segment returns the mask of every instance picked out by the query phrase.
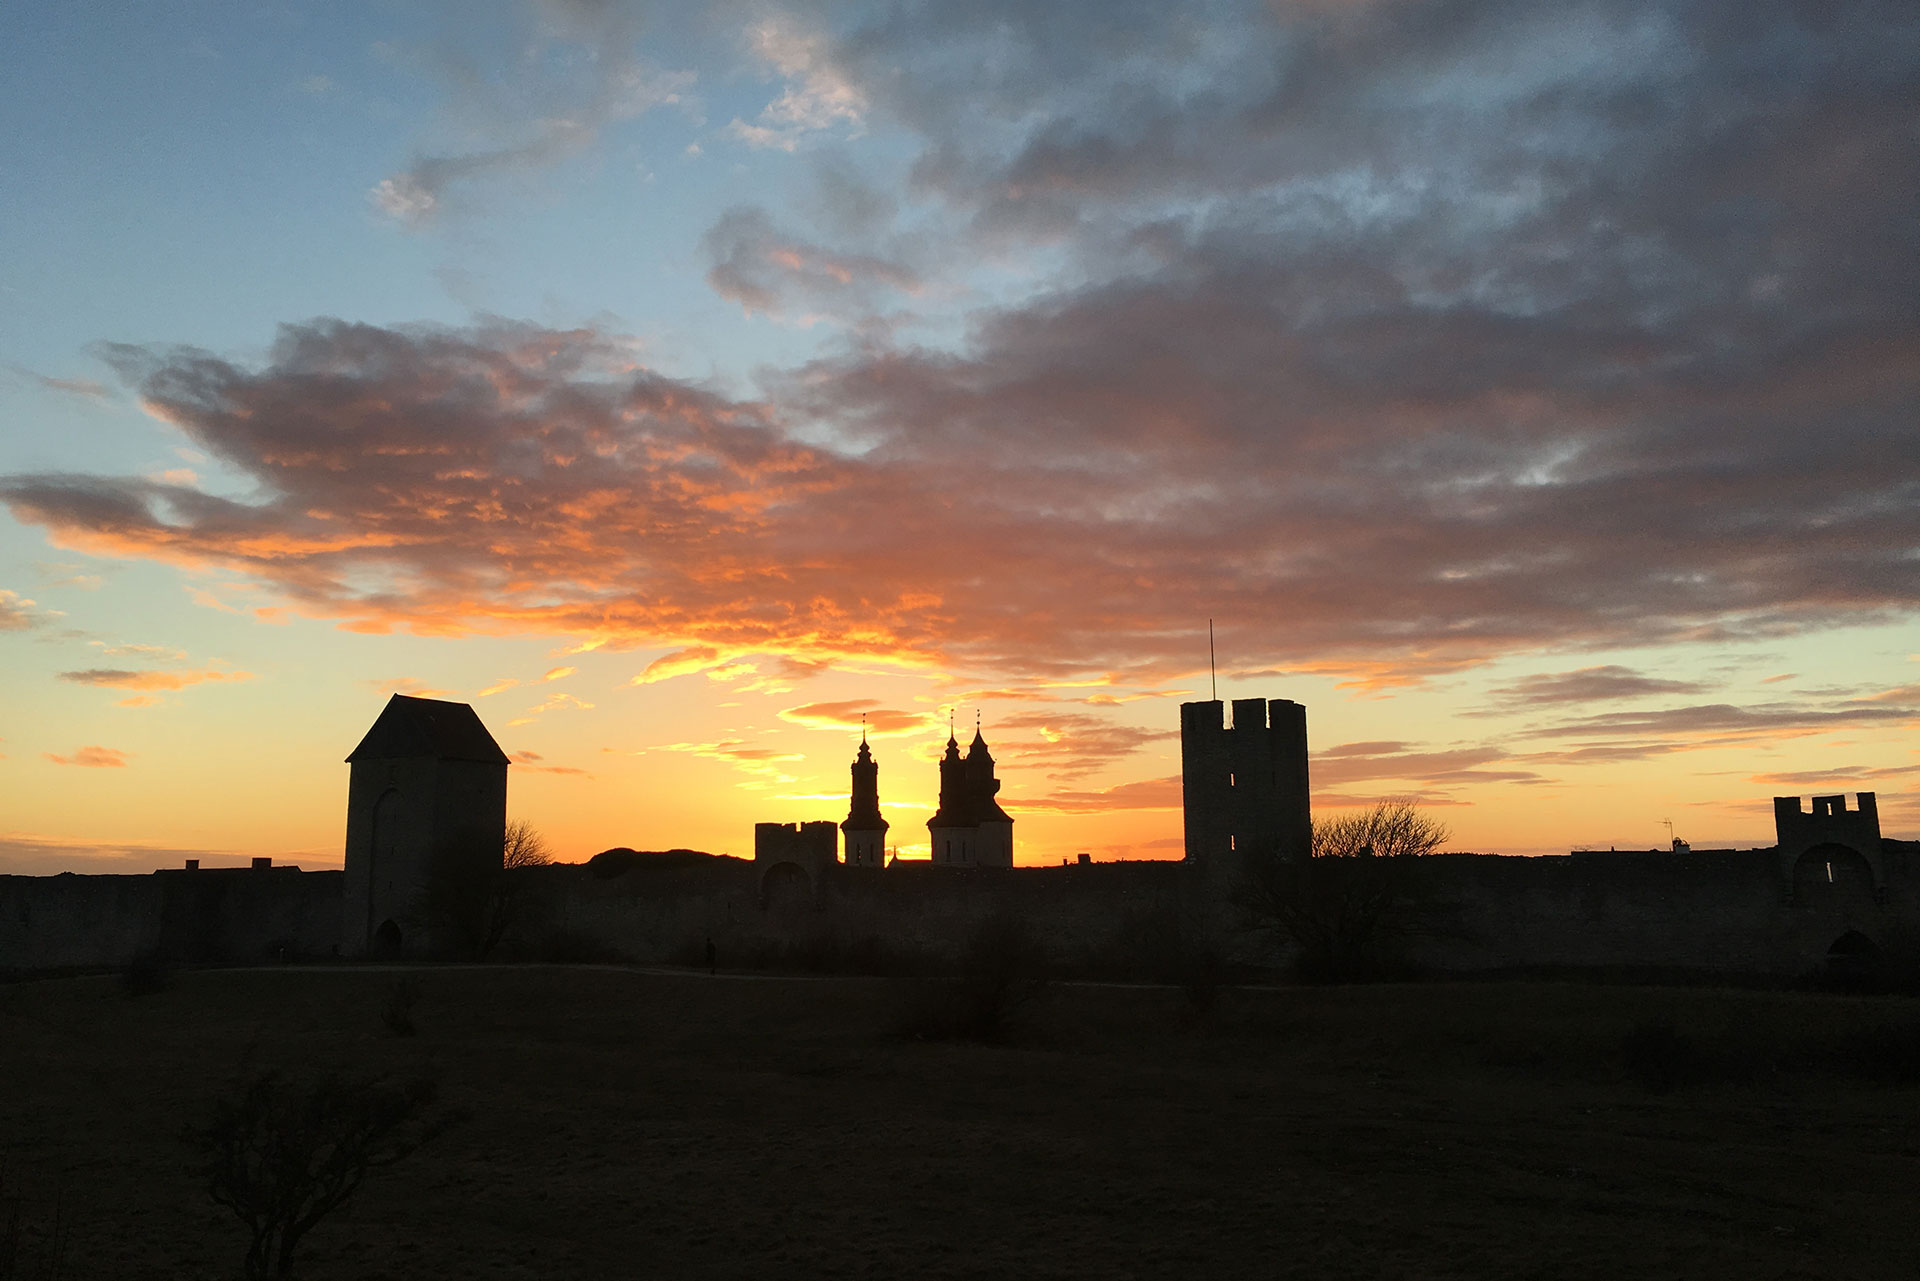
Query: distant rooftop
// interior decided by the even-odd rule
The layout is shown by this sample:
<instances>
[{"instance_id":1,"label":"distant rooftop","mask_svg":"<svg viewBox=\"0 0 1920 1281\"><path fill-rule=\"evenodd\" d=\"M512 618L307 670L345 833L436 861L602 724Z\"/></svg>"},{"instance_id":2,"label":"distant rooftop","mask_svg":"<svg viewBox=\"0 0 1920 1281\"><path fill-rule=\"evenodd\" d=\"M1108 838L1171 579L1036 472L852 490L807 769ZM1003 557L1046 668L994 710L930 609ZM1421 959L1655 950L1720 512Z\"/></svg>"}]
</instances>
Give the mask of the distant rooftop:
<instances>
[{"instance_id":1,"label":"distant rooftop","mask_svg":"<svg viewBox=\"0 0 1920 1281\"><path fill-rule=\"evenodd\" d=\"M431 759L506 764L508 759L470 705L395 694L357 747L345 760Z\"/></svg>"}]
</instances>

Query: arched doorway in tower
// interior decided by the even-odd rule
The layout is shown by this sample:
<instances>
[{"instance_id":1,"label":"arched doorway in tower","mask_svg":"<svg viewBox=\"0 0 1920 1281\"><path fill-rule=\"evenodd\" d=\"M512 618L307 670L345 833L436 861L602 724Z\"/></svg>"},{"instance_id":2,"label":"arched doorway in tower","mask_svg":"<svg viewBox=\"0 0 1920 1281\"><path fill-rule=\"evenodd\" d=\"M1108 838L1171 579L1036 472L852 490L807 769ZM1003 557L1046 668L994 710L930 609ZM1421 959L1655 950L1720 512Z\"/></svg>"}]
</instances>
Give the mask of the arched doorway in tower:
<instances>
[{"instance_id":1,"label":"arched doorway in tower","mask_svg":"<svg viewBox=\"0 0 1920 1281\"><path fill-rule=\"evenodd\" d=\"M400 957L402 950L402 936L400 928L394 920L388 919L381 923L374 933L371 950L375 956L384 959L394 959Z\"/></svg>"},{"instance_id":2,"label":"arched doorway in tower","mask_svg":"<svg viewBox=\"0 0 1920 1281\"><path fill-rule=\"evenodd\" d=\"M768 867L761 877L760 888L760 903L771 915L784 920L794 920L810 912L813 906L814 891L812 881L805 868L795 862L781 862Z\"/></svg>"},{"instance_id":3,"label":"arched doorway in tower","mask_svg":"<svg viewBox=\"0 0 1920 1281\"><path fill-rule=\"evenodd\" d=\"M1832 942L1825 957L1825 972L1829 978L1848 983L1857 983L1870 980L1878 975L1881 963L1881 952L1867 935L1856 929L1849 929Z\"/></svg>"}]
</instances>

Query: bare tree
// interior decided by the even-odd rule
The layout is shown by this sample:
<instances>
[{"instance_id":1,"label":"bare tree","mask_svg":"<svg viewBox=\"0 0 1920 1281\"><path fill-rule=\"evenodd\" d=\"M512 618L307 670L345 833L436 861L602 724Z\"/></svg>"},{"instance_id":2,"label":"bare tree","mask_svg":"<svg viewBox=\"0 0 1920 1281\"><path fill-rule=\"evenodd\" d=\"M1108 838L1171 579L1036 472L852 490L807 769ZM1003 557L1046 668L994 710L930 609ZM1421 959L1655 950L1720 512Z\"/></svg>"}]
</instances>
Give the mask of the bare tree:
<instances>
[{"instance_id":1,"label":"bare tree","mask_svg":"<svg viewBox=\"0 0 1920 1281\"><path fill-rule=\"evenodd\" d=\"M550 865L553 861L550 848L541 834L525 819L513 819L506 824L503 845L502 869L510 870L527 867Z\"/></svg>"},{"instance_id":2,"label":"bare tree","mask_svg":"<svg viewBox=\"0 0 1920 1281\"><path fill-rule=\"evenodd\" d=\"M399 1086L381 1080L349 1081L328 1077L302 1087L270 1071L240 1086L233 1095L217 1100L206 1124L189 1129L183 1137L202 1157L197 1168L214 1202L227 1207L249 1228L250 1240L243 1268L247 1280L288 1276L298 1242L325 1217L350 1199L370 1171L399 1161L445 1129L453 1118L427 1119L425 1113L434 1093L430 1082Z\"/></svg>"},{"instance_id":3,"label":"bare tree","mask_svg":"<svg viewBox=\"0 0 1920 1281\"><path fill-rule=\"evenodd\" d=\"M498 863L484 857L470 857L462 847L446 848L431 862L427 884L414 913L419 922L438 931L453 951L484 961L516 926L523 924L533 911L535 896L526 879L527 870L552 864L553 859L544 837L523 818L506 823Z\"/></svg>"},{"instance_id":4,"label":"bare tree","mask_svg":"<svg viewBox=\"0 0 1920 1281\"><path fill-rule=\"evenodd\" d=\"M1432 854L1452 836L1448 827L1421 811L1412 801L1383 801L1366 810L1349 811L1313 823L1312 857L1416 857Z\"/></svg>"},{"instance_id":5,"label":"bare tree","mask_svg":"<svg viewBox=\"0 0 1920 1281\"><path fill-rule=\"evenodd\" d=\"M502 867L494 882L487 908L485 930L481 940L480 955L485 958L517 927L525 924L538 908L538 896L528 877L529 870L551 865L553 861L550 849L543 836L524 819L514 819L505 826Z\"/></svg>"},{"instance_id":6,"label":"bare tree","mask_svg":"<svg viewBox=\"0 0 1920 1281\"><path fill-rule=\"evenodd\" d=\"M1391 964L1387 951L1413 927L1408 905L1415 889L1414 861L1439 849L1450 837L1448 829L1409 801L1392 801L1313 822L1311 856L1303 860L1271 856L1251 866L1242 899L1258 920L1290 938L1299 948L1298 968L1303 977L1337 981L1379 977Z\"/></svg>"}]
</instances>

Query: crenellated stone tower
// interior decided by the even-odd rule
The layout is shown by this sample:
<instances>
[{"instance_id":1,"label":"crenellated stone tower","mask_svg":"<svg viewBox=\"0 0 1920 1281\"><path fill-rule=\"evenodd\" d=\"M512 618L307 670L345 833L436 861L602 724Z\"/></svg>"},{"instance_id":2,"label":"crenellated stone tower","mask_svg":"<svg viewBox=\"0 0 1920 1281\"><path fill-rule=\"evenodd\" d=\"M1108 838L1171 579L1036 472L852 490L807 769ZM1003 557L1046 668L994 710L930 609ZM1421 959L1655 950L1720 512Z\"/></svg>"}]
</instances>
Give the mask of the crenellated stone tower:
<instances>
[{"instance_id":1,"label":"crenellated stone tower","mask_svg":"<svg viewBox=\"0 0 1920 1281\"><path fill-rule=\"evenodd\" d=\"M1277 856L1290 859L1308 857L1311 839L1305 706L1289 700L1234 699L1231 725L1223 724L1223 705L1218 699L1181 705L1185 858L1211 881L1226 889L1237 883L1249 858Z\"/></svg>"},{"instance_id":2,"label":"crenellated stone tower","mask_svg":"<svg viewBox=\"0 0 1920 1281\"><path fill-rule=\"evenodd\" d=\"M849 816L841 825L844 840L845 864L850 867L883 867L885 863L885 839L889 824L880 813L877 783L877 763L873 759L863 730L857 757L851 766L851 800Z\"/></svg>"}]
</instances>

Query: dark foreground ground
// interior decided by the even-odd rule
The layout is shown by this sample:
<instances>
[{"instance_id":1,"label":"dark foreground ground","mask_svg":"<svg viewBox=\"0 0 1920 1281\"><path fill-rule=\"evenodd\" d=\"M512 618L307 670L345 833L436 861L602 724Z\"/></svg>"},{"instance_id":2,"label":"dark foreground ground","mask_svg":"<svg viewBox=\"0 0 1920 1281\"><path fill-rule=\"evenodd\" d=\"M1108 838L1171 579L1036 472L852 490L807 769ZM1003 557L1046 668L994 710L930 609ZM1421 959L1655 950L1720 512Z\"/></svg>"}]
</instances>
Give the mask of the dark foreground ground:
<instances>
[{"instance_id":1,"label":"dark foreground ground","mask_svg":"<svg viewBox=\"0 0 1920 1281\"><path fill-rule=\"evenodd\" d=\"M797 1277L1905 1277L1920 1269L1920 1003L1894 998L1518 983L1231 991L1198 1017L1177 990L1054 985L1027 1004L1004 1045L902 1038L942 997L900 981L763 979L529 967L422 971L411 1038L382 1027L392 973L227 971L177 975L168 990L130 999L118 978L64 979L0 987L0 1168L23 1207L18 1275L33 1276L56 1198L69 1228L63 1278L222 1278L236 1275L245 1236L190 1177L179 1133L234 1081L263 1067L432 1076L468 1120L404 1162L373 1174L356 1199L307 1238L297 1276L314 1278Z\"/></svg>"}]
</instances>

